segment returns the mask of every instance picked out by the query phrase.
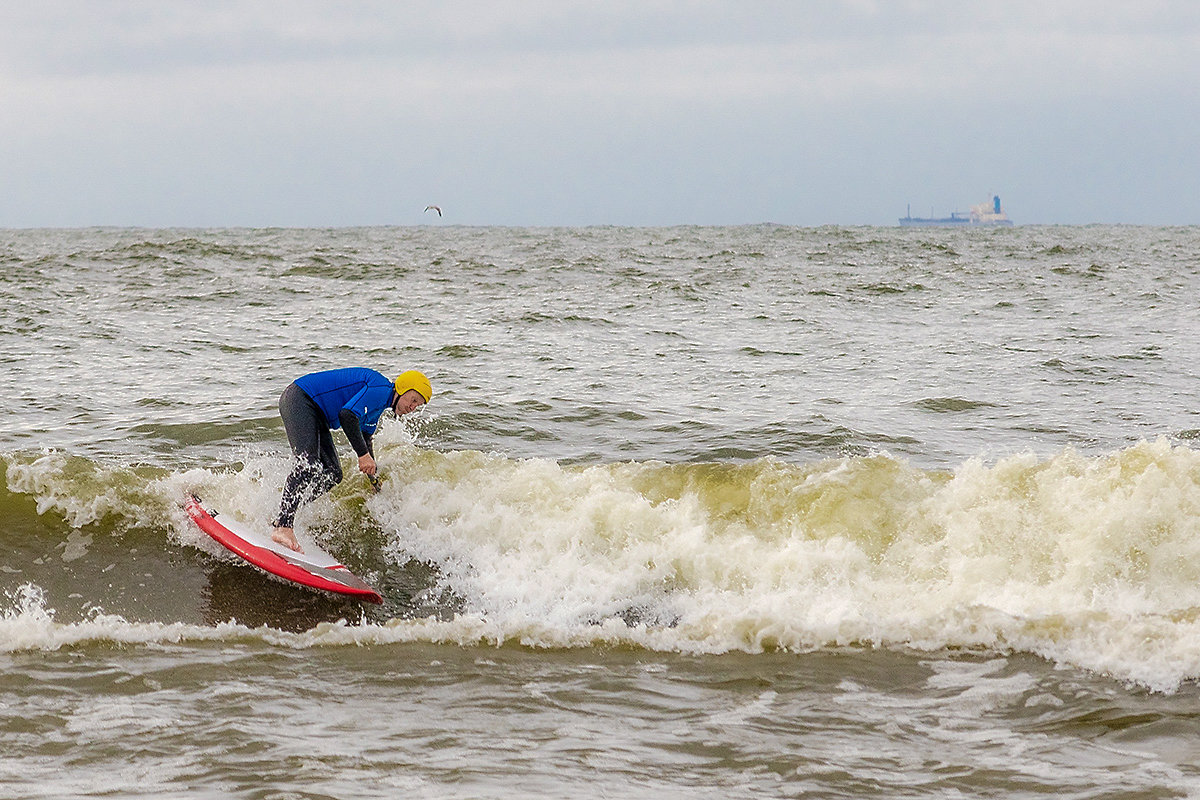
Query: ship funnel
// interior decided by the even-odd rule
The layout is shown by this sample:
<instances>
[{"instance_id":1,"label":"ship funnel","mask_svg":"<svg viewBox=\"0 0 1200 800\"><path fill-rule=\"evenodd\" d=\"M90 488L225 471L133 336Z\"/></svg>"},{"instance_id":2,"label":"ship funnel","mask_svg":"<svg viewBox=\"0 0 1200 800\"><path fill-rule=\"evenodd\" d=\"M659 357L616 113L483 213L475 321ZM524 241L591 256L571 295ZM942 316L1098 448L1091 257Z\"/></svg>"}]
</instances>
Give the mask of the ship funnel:
<instances>
[{"instance_id":1,"label":"ship funnel","mask_svg":"<svg viewBox=\"0 0 1200 800\"><path fill-rule=\"evenodd\" d=\"M993 204L994 212L997 214L1001 213L1001 204L999 196L993 196Z\"/></svg>"}]
</instances>

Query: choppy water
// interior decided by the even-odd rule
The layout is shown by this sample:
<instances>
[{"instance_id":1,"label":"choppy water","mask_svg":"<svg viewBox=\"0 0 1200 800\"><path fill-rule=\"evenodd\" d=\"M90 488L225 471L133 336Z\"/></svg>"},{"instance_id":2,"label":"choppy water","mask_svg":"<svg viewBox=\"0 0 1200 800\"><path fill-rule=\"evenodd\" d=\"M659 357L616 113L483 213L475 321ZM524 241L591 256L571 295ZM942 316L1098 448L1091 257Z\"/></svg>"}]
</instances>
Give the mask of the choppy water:
<instances>
[{"instance_id":1,"label":"choppy water","mask_svg":"<svg viewBox=\"0 0 1200 800\"><path fill-rule=\"evenodd\" d=\"M959 231L761 227L622 229L93 230L0 232L0 593L0 795L7 797L135 796L706 797L1174 797L1200 794L1200 323L1200 228L1102 227ZM234 563L188 521L178 505L186 490L257 525L271 518L289 462L275 401L296 374L342 365L427 371L436 399L418 418L387 424L376 441L386 488L374 496L359 475L301 513L297 526L381 588L386 604L367 608L284 586Z\"/></svg>"}]
</instances>

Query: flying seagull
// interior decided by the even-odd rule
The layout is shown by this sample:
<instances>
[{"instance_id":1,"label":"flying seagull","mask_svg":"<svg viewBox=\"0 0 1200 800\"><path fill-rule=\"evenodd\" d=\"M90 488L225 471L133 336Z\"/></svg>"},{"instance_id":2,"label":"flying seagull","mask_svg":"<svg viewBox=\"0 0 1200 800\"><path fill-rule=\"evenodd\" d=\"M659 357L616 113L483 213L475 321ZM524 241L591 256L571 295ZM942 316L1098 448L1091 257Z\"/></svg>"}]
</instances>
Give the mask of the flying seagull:
<instances>
[{"instance_id":1,"label":"flying seagull","mask_svg":"<svg viewBox=\"0 0 1200 800\"><path fill-rule=\"evenodd\" d=\"M433 205L428 205L424 210L426 213L430 210L435 210L440 218L443 215L439 206Z\"/></svg>"}]
</instances>

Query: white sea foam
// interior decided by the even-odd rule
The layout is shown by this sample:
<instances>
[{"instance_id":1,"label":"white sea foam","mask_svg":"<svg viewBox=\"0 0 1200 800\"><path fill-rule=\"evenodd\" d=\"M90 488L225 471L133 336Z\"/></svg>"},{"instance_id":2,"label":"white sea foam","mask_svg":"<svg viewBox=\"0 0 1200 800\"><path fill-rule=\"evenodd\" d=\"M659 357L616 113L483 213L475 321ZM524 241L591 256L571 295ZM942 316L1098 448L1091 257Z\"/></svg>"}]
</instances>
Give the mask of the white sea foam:
<instances>
[{"instance_id":1,"label":"white sea foam","mask_svg":"<svg viewBox=\"0 0 1200 800\"><path fill-rule=\"evenodd\" d=\"M299 635L246 627L131 623L101 614L79 623L58 624L30 587L11 600L0 625L3 649L52 648L93 640L144 642L252 637L287 647L415 641L579 647L607 644L701 653L855 645L1018 650L1169 691L1200 672L1200 452L1159 440L1096 458L1067 451L1048 459L1017 455L992 465L972 460L953 472L927 472L885 455L798 466L770 460L737 465L669 465L655 462L576 467L470 451L436 453L394 440L383 445L380 458L390 474L382 493L355 501L351 490L306 509L310 524L361 526L364 513L389 536L389 557L397 565L414 558L437 565L442 587L463 600L462 612L452 619L396 619L380 625L323 625ZM194 471L159 480L152 491L178 494L185 485L263 521L273 512L282 460L265 458L237 472ZM180 542L204 546L181 514L172 518Z\"/></svg>"}]
</instances>

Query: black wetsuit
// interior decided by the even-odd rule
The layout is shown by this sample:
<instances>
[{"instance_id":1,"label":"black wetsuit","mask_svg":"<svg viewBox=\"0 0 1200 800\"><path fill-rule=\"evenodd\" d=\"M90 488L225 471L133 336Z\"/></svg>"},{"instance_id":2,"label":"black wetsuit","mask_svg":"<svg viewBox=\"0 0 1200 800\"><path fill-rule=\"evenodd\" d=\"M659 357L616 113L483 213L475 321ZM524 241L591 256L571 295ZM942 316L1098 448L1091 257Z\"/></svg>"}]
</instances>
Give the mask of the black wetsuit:
<instances>
[{"instance_id":1,"label":"black wetsuit","mask_svg":"<svg viewBox=\"0 0 1200 800\"><path fill-rule=\"evenodd\" d=\"M298 384L292 383L282 393L279 403L279 409L296 463L284 486L279 514L273 522L276 527L293 527L295 513L299 507L331 489L342 481L343 473L326 413ZM372 437L362 431L360 417L351 409L343 408L338 412L338 420L357 456L373 454Z\"/></svg>"}]
</instances>

